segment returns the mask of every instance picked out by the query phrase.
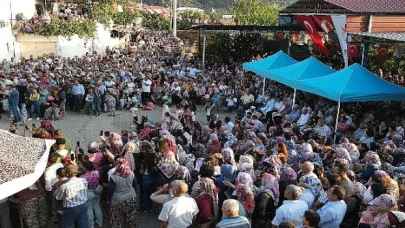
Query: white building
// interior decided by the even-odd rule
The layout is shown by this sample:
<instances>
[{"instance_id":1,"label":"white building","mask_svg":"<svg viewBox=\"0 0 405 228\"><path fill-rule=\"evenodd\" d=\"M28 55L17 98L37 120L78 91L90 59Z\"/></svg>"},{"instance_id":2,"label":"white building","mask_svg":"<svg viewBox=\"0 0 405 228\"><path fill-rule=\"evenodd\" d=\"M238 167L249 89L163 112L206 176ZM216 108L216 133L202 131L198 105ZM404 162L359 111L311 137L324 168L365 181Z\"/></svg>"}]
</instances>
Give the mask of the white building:
<instances>
[{"instance_id":1,"label":"white building","mask_svg":"<svg viewBox=\"0 0 405 228\"><path fill-rule=\"evenodd\" d=\"M117 38L111 38L111 33L103 28L103 26L99 25L97 27L97 34L96 39L92 39L88 40L80 39L77 35L69 38L60 36L50 37L41 36L36 34L20 34L13 32L13 25L15 22L15 15L18 13L23 13L24 17L28 19L32 18L36 11L35 4L42 5L42 0L0 0L0 61L5 58L9 59L14 56L17 61L23 57L28 58L31 54L35 57L50 53L66 57L71 57L83 55L87 52L96 51L103 54L107 46L114 47L129 41L129 36L125 37L121 39Z\"/></svg>"}]
</instances>

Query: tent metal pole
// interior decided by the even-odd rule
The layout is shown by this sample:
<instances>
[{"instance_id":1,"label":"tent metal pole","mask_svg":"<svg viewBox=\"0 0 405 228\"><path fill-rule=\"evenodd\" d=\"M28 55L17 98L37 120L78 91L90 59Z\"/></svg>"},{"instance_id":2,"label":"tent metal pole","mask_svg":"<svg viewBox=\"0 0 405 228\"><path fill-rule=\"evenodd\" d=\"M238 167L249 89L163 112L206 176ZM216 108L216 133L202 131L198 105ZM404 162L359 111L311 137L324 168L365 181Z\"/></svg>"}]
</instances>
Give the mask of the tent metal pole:
<instances>
[{"instance_id":1,"label":"tent metal pole","mask_svg":"<svg viewBox=\"0 0 405 228\"><path fill-rule=\"evenodd\" d=\"M335 132L334 141L334 145L336 142L336 136L339 119L340 109L341 103L339 98L339 100L338 105L336 118L335 125L334 134Z\"/></svg>"},{"instance_id":2,"label":"tent metal pole","mask_svg":"<svg viewBox=\"0 0 405 228\"><path fill-rule=\"evenodd\" d=\"M266 80L267 79L263 78L263 89L262 93L264 96L265 92L265 88Z\"/></svg>"},{"instance_id":3,"label":"tent metal pole","mask_svg":"<svg viewBox=\"0 0 405 228\"><path fill-rule=\"evenodd\" d=\"M293 97L292 106L295 104L296 96L297 89L295 88L294 87L294 92Z\"/></svg>"},{"instance_id":4,"label":"tent metal pole","mask_svg":"<svg viewBox=\"0 0 405 228\"><path fill-rule=\"evenodd\" d=\"M202 62L202 69L204 75L205 72L205 67L206 51L206 32L207 31L203 30L203 47Z\"/></svg>"}]
</instances>

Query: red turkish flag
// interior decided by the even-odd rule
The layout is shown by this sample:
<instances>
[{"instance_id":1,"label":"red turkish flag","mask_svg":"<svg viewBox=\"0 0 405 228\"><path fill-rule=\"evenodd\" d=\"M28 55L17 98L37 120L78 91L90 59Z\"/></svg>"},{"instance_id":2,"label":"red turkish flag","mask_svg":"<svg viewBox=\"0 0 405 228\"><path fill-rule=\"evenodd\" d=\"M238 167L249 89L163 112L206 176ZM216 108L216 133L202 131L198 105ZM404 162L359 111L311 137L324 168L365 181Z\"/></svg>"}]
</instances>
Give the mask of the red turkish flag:
<instances>
[{"instance_id":1,"label":"red turkish flag","mask_svg":"<svg viewBox=\"0 0 405 228\"><path fill-rule=\"evenodd\" d=\"M311 38L316 48L321 51L327 56L329 56L329 51L324 44L322 40L322 38L316 29L314 22L311 16L296 16L297 21L300 23L300 24L306 31Z\"/></svg>"},{"instance_id":2,"label":"red turkish flag","mask_svg":"<svg viewBox=\"0 0 405 228\"><path fill-rule=\"evenodd\" d=\"M331 16L313 16L314 19L318 25L322 28L324 32L328 34L329 38L338 46L340 47L340 44L338 36L337 36L333 22L331 18Z\"/></svg>"},{"instance_id":3,"label":"red turkish flag","mask_svg":"<svg viewBox=\"0 0 405 228\"><path fill-rule=\"evenodd\" d=\"M378 60L384 60L388 59L388 52L389 46L385 45L380 45L378 51Z\"/></svg>"},{"instance_id":4,"label":"red turkish flag","mask_svg":"<svg viewBox=\"0 0 405 228\"><path fill-rule=\"evenodd\" d=\"M359 53L359 44L357 43L347 43L347 55L349 58L354 57L358 57Z\"/></svg>"},{"instance_id":5,"label":"red turkish flag","mask_svg":"<svg viewBox=\"0 0 405 228\"><path fill-rule=\"evenodd\" d=\"M281 41L284 40L285 36L285 33L284 32L280 32L278 33L277 34L276 39L277 41Z\"/></svg>"}]
</instances>

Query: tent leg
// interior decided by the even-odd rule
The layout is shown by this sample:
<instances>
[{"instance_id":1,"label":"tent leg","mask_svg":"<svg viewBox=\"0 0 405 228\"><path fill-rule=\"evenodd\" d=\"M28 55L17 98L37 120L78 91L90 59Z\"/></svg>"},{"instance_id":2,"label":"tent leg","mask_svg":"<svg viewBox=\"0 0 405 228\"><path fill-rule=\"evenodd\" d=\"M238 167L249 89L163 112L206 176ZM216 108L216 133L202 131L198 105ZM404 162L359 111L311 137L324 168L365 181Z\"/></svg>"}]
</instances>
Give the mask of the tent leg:
<instances>
[{"instance_id":1,"label":"tent leg","mask_svg":"<svg viewBox=\"0 0 405 228\"><path fill-rule=\"evenodd\" d=\"M296 92L297 92L296 88L294 88L294 92L293 96L292 107L295 103L296 97Z\"/></svg>"},{"instance_id":2,"label":"tent leg","mask_svg":"<svg viewBox=\"0 0 405 228\"><path fill-rule=\"evenodd\" d=\"M265 88L266 80L267 79L263 78L263 89L262 93L264 96L265 92Z\"/></svg>"},{"instance_id":3,"label":"tent leg","mask_svg":"<svg viewBox=\"0 0 405 228\"><path fill-rule=\"evenodd\" d=\"M341 104L340 99L338 103L337 113L334 132L335 133L334 138L334 145L336 142L336 136L339 119L340 109Z\"/></svg>"},{"instance_id":4,"label":"tent leg","mask_svg":"<svg viewBox=\"0 0 405 228\"><path fill-rule=\"evenodd\" d=\"M204 75L205 72L205 66L206 50L206 32L204 29L203 34L203 47L202 62L202 69Z\"/></svg>"}]
</instances>

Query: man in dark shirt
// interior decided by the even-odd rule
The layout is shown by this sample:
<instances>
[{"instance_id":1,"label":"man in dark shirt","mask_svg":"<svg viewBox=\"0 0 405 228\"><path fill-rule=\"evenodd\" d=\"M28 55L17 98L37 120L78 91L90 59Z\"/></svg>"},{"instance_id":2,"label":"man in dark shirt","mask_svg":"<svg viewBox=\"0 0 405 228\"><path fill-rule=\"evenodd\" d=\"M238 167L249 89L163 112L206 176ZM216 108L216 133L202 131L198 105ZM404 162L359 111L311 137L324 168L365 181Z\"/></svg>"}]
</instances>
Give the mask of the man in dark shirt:
<instances>
[{"instance_id":1,"label":"man in dark shirt","mask_svg":"<svg viewBox=\"0 0 405 228\"><path fill-rule=\"evenodd\" d=\"M0 92L0 94L2 94L8 96L8 100L11 112L12 112L14 120L13 119L13 123L17 123L21 121L18 105L19 105L19 93L16 89L15 85L13 84L9 86L12 91L8 94L3 92Z\"/></svg>"}]
</instances>

